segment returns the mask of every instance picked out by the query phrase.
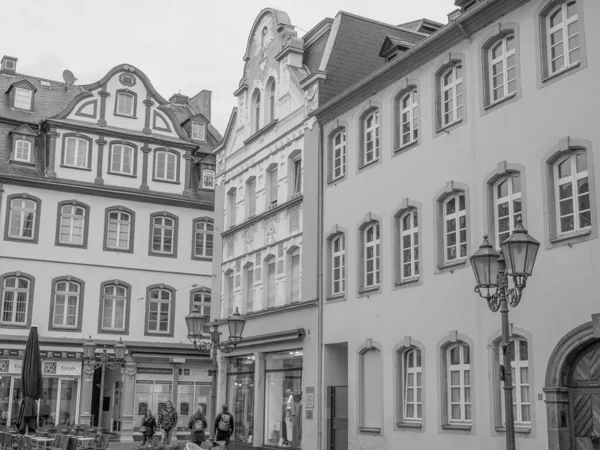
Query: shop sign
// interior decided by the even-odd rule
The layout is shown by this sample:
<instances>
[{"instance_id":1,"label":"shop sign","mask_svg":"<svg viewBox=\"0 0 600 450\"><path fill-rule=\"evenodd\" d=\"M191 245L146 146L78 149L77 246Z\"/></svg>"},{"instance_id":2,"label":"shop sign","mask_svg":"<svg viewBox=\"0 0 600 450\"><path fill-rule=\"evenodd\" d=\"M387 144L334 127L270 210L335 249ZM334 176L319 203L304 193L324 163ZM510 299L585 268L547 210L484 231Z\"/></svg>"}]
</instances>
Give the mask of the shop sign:
<instances>
[{"instance_id":1,"label":"shop sign","mask_svg":"<svg viewBox=\"0 0 600 450\"><path fill-rule=\"evenodd\" d=\"M154 383L157 384L171 385L172 383L172 381L168 380L155 380Z\"/></svg>"},{"instance_id":2,"label":"shop sign","mask_svg":"<svg viewBox=\"0 0 600 450\"><path fill-rule=\"evenodd\" d=\"M194 382L192 381L178 381L178 385L194 385Z\"/></svg>"},{"instance_id":3,"label":"shop sign","mask_svg":"<svg viewBox=\"0 0 600 450\"><path fill-rule=\"evenodd\" d=\"M203 385L207 386L211 386L213 384L210 382L200 382L196 381L195 384L196 386Z\"/></svg>"},{"instance_id":4,"label":"shop sign","mask_svg":"<svg viewBox=\"0 0 600 450\"><path fill-rule=\"evenodd\" d=\"M137 369L137 373L140 374L155 374L172 375L173 373L173 369L171 368L160 368L142 367L138 367Z\"/></svg>"},{"instance_id":5,"label":"shop sign","mask_svg":"<svg viewBox=\"0 0 600 450\"><path fill-rule=\"evenodd\" d=\"M140 379L136 380L136 384L154 384L154 381L152 380L138 380Z\"/></svg>"},{"instance_id":6,"label":"shop sign","mask_svg":"<svg viewBox=\"0 0 600 450\"><path fill-rule=\"evenodd\" d=\"M43 361L43 365L42 367L44 375L71 376L80 376L82 368L81 361L47 361Z\"/></svg>"},{"instance_id":7,"label":"shop sign","mask_svg":"<svg viewBox=\"0 0 600 450\"><path fill-rule=\"evenodd\" d=\"M49 358L72 359L81 359L84 353L80 352L73 352L51 351L40 351L40 356L43 358ZM23 358L24 356L25 350L15 349L0 349L0 356Z\"/></svg>"},{"instance_id":8,"label":"shop sign","mask_svg":"<svg viewBox=\"0 0 600 450\"><path fill-rule=\"evenodd\" d=\"M305 408L314 408L315 388L314 386L308 386L307 385L305 394L304 401Z\"/></svg>"}]
</instances>

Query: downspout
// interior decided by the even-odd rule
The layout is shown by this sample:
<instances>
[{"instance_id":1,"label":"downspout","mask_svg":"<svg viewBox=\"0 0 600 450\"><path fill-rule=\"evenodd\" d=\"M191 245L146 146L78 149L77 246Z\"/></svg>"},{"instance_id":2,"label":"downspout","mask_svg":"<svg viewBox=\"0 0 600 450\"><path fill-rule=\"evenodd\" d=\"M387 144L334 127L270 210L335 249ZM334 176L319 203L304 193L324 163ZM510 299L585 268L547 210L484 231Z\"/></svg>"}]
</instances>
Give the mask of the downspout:
<instances>
[{"instance_id":1,"label":"downspout","mask_svg":"<svg viewBox=\"0 0 600 450\"><path fill-rule=\"evenodd\" d=\"M317 286L318 290L317 294L318 304L318 359L319 363L318 382L318 390L319 406L317 414L318 426L318 441L317 450L321 450L323 446L323 409L326 404L323 385L324 371L323 316L324 303L323 286L323 231L324 173L323 136L323 131L320 123L317 119L318 133L319 131L318 142L318 199L317 218L318 222L317 227L317 254L318 258L317 265Z\"/></svg>"}]
</instances>

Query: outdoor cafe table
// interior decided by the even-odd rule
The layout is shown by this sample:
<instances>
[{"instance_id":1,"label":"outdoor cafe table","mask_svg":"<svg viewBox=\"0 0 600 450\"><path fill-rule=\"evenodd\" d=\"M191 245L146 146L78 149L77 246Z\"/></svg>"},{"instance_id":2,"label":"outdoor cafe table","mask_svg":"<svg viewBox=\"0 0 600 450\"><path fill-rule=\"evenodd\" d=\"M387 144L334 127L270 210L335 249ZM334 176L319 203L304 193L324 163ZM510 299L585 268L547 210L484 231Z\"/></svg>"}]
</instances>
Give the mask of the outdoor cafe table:
<instances>
[{"instance_id":1,"label":"outdoor cafe table","mask_svg":"<svg viewBox=\"0 0 600 450\"><path fill-rule=\"evenodd\" d=\"M79 437L75 437L76 441L76 447L80 449L82 449L91 448L95 446L95 438L93 437L87 437L77 436Z\"/></svg>"},{"instance_id":2,"label":"outdoor cafe table","mask_svg":"<svg viewBox=\"0 0 600 450\"><path fill-rule=\"evenodd\" d=\"M31 439L37 448L44 448L54 441L55 440L54 438L35 436L33 436L29 439Z\"/></svg>"}]
</instances>

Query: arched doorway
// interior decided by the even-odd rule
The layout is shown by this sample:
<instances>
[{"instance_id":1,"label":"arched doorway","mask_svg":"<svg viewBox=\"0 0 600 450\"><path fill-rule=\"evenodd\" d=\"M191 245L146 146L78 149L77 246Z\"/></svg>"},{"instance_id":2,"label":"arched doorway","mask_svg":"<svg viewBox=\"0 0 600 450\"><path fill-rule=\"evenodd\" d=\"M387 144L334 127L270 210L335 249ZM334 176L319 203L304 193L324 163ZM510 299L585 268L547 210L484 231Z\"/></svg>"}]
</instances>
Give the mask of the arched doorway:
<instances>
[{"instance_id":1,"label":"arched doorway","mask_svg":"<svg viewBox=\"0 0 600 450\"><path fill-rule=\"evenodd\" d=\"M549 450L592 449L600 449L600 317L593 317L593 322L589 322L571 331L556 346L549 360L546 375L544 391L546 395Z\"/></svg>"}]
</instances>

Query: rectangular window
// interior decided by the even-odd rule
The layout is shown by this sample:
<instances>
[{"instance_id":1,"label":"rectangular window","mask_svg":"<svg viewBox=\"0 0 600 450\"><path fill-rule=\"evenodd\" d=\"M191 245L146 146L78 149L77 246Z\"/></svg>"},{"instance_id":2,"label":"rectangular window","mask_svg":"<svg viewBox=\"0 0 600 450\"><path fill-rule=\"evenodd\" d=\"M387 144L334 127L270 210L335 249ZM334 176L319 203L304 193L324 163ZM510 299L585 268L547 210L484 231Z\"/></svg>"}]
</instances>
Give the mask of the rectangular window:
<instances>
[{"instance_id":1,"label":"rectangular window","mask_svg":"<svg viewBox=\"0 0 600 450\"><path fill-rule=\"evenodd\" d=\"M515 38L512 34L498 40L489 50L489 87L491 95L491 103L497 102L516 92L516 61Z\"/></svg>"},{"instance_id":2,"label":"rectangular window","mask_svg":"<svg viewBox=\"0 0 600 450\"><path fill-rule=\"evenodd\" d=\"M266 273L266 285L264 288L266 295L267 303L267 307L275 307L276 293L275 277L276 275L276 261L274 257L267 262Z\"/></svg>"},{"instance_id":3,"label":"rectangular window","mask_svg":"<svg viewBox=\"0 0 600 450\"><path fill-rule=\"evenodd\" d=\"M333 153L332 157L333 161L332 180L335 180L344 176L346 172L346 134L345 130L342 130L333 137Z\"/></svg>"},{"instance_id":4,"label":"rectangular window","mask_svg":"<svg viewBox=\"0 0 600 450\"><path fill-rule=\"evenodd\" d=\"M117 103L117 113L121 115L132 116L134 115L134 95L127 93L122 93L122 92L118 94Z\"/></svg>"},{"instance_id":5,"label":"rectangular window","mask_svg":"<svg viewBox=\"0 0 600 450\"><path fill-rule=\"evenodd\" d=\"M453 346L446 351L447 361L447 368L449 423L466 422L472 422L471 411L470 354L468 345L459 344Z\"/></svg>"},{"instance_id":6,"label":"rectangular window","mask_svg":"<svg viewBox=\"0 0 600 450\"><path fill-rule=\"evenodd\" d=\"M206 125L205 123L197 122L192 122L192 139L203 141L205 141L205 129Z\"/></svg>"},{"instance_id":7,"label":"rectangular window","mask_svg":"<svg viewBox=\"0 0 600 450\"><path fill-rule=\"evenodd\" d=\"M85 210L83 207L75 205L62 205L60 212L60 221L59 242L64 244L79 245L83 245L85 222Z\"/></svg>"},{"instance_id":8,"label":"rectangular window","mask_svg":"<svg viewBox=\"0 0 600 450\"><path fill-rule=\"evenodd\" d=\"M228 359L227 384L227 401L228 405L235 405L235 407L230 407L230 412L234 417L234 421L235 425L231 440L235 442L252 444L253 440L255 392L255 356L243 356Z\"/></svg>"},{"instance_id":9,"label":"rectangular window","mask_svg":"<svg viewBox=\"0 0 600 450\"><path fill-rule=\"evenodd\" d=\"M31 110L32 91L28 89L25 89L17 87L15 90L14 107L20 109Z\"/></svg>"},{"instance_id":10,"label":"rectangular window","mask_svg":"<svg viewBox=\"0 0 600 450\"><path fill-rule=\"evenodd\" d=\"M80 298L80 284L72 281L61 280L55 283L54 305L53 318L53 327L77 328L78 313Z\"/></svg>"},{"instance_id":11,"label":"rectangular window","mask_svg":"<svg viewBox=\"0 0 600 450\"><path fill-rule=\"evenodd\" d=\"M301 193L302 187L301 159L298 159L294 160L293 170L294 180L293 178L294 184L294 189L292 193L297 194Z\"/></svg>"},{"instance_id":12,"label":"rectangular window","mask_svg":"<svg viewBox=\"0 0 600 450\"><path fill-rule=\"evenodd\" d=\"M121 211L110 211L108 214L108 223L107 242L106 244L108 248L113 249L129 250L130 246L130 240L132 220L131 216L129 213Z\"/></svg>"},{"instance_id":13,"label":"rectangular window","mask_svg":"<svg viewBox=\"0 0 600 450\"><path fill-rule=\"evenodd\" d=\"M249 218L256 214L256 179L254 178L246 183L246 204L247 212L246 217Z\"/></svg>"},{"instance_id":14,"label":"rectangular window","mask_svg":"<svg viewBox=\"0 0 600 450\"><path fill-rule=\"evenodd\" d=\"M295 250L292 254L290 258L290 300L292 303L300 301L300 250Z\"/></svg>"},{"instance_id":15,"label":"rectangular window","mask_svg":"<svg viewBox=\"0 0 600 450\"><path fill-rule=\"evenodd\" d=\"M332 285L331 289L332 295L336 295L343 294L345 291L345 236L341 235L334 238L331 243L332 254L331 268L332 266Z\"/></svg>"},{"instance_id":16,"label":"rectangular window","mask_svg":"<svg viewBox=\"0 0 600 450\"><path fill-rule=\"evenodd\" d=\"M177 181L177 167L178 155L174 153L160 151L156 153L156 157L155 178L159 180L168 181Z\"/></svg>"},{"instance_id":17,"label":"rectangular window","mask_svg":"<svg viewBox=\"0 0 600 450\"><path fill-rule=\"evenodd\" d=\"M245 301L246 307L246 313L252 312L254 308L254 273L253 266L249 265L246 269L245 277L244 292Z\"/></svg>"},{"instance_id":18,"label":"rectangular window","mask_svg":"<svg viewBox=\"0 0 600 450\"><path fill-rule=\"evenodd\" d=\"M227 302L228 312L227 316L231 316L234 311L234 278L233 271L226 274L225 281L225 297Z\"/></svg>"},{"instance_id":19,"label":"rectangular window","mask_svg":"<svg viewBox=\"0 0 600 450\"><path fill-rule=\"evenodd\" d=\"M208 318L204 325L203 329L203 333L208 335L210 332L210 327L208 324L210 320L211 316L211 296L210 292L206 291L199 291L193 293L193 301L192 310L197 309L200 314Z\"/></svg>"},{"instance_id":20,"label":"rectangular window","mask_svg":"<svg viewBox=\"0 0 600 450\"><path fill-rule=\"evenodd\" d=\"M267 209L273 207L277 207L278 195L278 170L275 166L268 174L268 197L267 195L268 202Z\"/></svg>"},{"instance_id":21,"label":"rectangular window","mask_svg":"<svg viewBox=\"0 0 600 450\"><path fill-rule=\"evenodd\" d=\"M111 172L125 174L129 175L133 175L134 171L133 163L134 161L134 149L130 146L118 144L112 146L111 157Z\"/></svg>"},{"instance_id":22,"label":"rectangular window","mask_svg":"<svg viewBox=\"0 0 600 450\"><path fill-rule=\"evenodd\" d=\"M23 162L32 162L31 153L31 142L24 140L16 140L14 147L14 153L13 160Z\"/></svg>"},{"instance_id":23,"label":"rectangular window","mask_svg":"<svg viewBox=\"0 0 600 450\"><path fill-rule=\"evenodd\" d=\"M27 324L30 288L30 281L23 277L11 276L4 279L1 316L1 322L5 324L23 325Z\"/></svg>"},{"instance_id":24,"label":"rectangular window","mask_svg":"<svg viewBox=\"0 0 600 450\"><path fill-rule=\"evenodd\" d=\"M363 124L364 130L364 151L363 164L367 164L379 159L380 144L379 131L380 133L379 124L379 111L375 110L366 117Z\"/></svg>"},{"instance_id":25,"label":"rectangular window","mask_svg":"<svg viewBox=\"0 0 600 450\"><path fill-rule=\"evenodd\" d=\"M170 290L157 288L150 291L148 318L148 332L165 333L169 333L170 312L171 298L171 294Z\"/></svg>"},{"instance_id":26,"label":"rectangular window","mask_svg":"<svg viewBox=\"0 0 600 450\"><path fill-rule=\"evenodd\" d=\"M43 395L39 402L39 409L38 424L42 427L52 427L59 423L63 424L70 423L75 419L78 400L78 381L74 379L61 378L45 376L42 379L42 389Z\"/></svg>"},{"instance_id":27,"label":"rectangular window","mask_svg":"<svg viewBox=\"0 0 600 450\"><path fill-rule=\"evenodd\" d=\"M237 200L237 192L234 187L228 194L228 200L227 198L228 203L227 207L228 225L230 228L236 225Z\"/></svg>"},{"instance_id":28,"label":"rectangular window","mask_svg":"<svg viewBox=\"0 0 600 450\"><path fill-rule=\"evenodd\" d=\"M400 147L406 146L414 142L418 139L418 114L417 91L416 89L403 96L400 100Z\"/></svg>"},{"instance_id":29,"label":"rectangular window","mask_svg":"<svg viewBox=\"0 0 600 450\"><path fill-rule=\"evenodd\" d=\"M119 285L109 285L104 287L102 305L102 329L106 330L125 331L126 310L125 310L127 298L127 288Z\"/></svg>"},{"instance_id":30,"label":"rectangular window","mask_svg":"<svg viewBox=\"0 0 600 450\"><path fill-rule=\"evenodd\" d=\"M204 169L202 172L202 188L209 189L214 189L215 171L213 170Z\"/></svg>"},{"instance_id":31,"label":"rectangular window","mask_svg":"<svg viewBox=\"0 0 600 450\"><path fill-rule=\"evenodd\" d=\"M152 253L173 254L174 252L175 227L176 227L175 219L168 217L163 216L159 217L154 217L152 221Z\"/></svg>"},{"instance_id":32,"label":"rectangular window","mask_svg":"<svg viewBox=\"0 0 600 450\"><path fill-rule=\"evenodd\" d=\"M64 165L81 168L88 168L88 141L85 139L73 137L68 137L66 140L66 147L64 159Z\"/></svg>"},{"instance_id":33,"label":"rectangular window","mask_svg":"<svg viewBox=\"0 0 600 450\"><path fill-rule=\"evenodd\" d=\"M208 222L200 221L195 222L195 234L194 255L197 257L213 257L213 243L214 227L212 223Z\"/></svg>"},{"instance_id":34,"label":"rectangular window","mask_svg":"<svg viewBox=\"0 0 600 450\"><path fill-rule=\"evenodd\" d=\"M382 371L382 358L381 351L374 347L365 350L359 355L360 367L360 378L359 393L360 397L359 420L359 426L361 430L380 431L384 422L383 413L383 394Z\"/></svg>"},{"instance_id":35,"label":"rectangular window","mask_svg":"<svg viewBox=\"0 0 600 450\"><path fill-rule=\"evenodd\" d=\"M16 198L11 200L10 207L9 230L8 235L12 238L28 240L33 240L35 232L37 208L37 202L32 200L21 198Z\"/></svg>"},{"instance_id":36,"label":"rectangular window","mask_svg":"<svg viewBox=\"0 0 600 450\"><path fill-rule=\"evenodd\" d=\"M554 165L555 193L559 236L567 235L569 234L587 230L591 228L591 208L589 184L587 157L585 151L580 151L560 160Z\"/></svg>"},{"instance_id":37,"label":"rectangular window","mask_svg":"<svg viewBox=\"0 0 600 450\"><path fill-rule=\"evenodd\" d=\"M574 65L581 61L581 54L578 13L576 0L575 1L563 2L549 13L546 19L548 58L549 74L552 75L566 68Z\"/></svg>"},{"instance_id":38,"label":"rectangular window","mask_svg":"<svg viewBox=\"0 0 600 450\"><path fill-rule=\"evenodd\" d=\"M442 113L442 126L447 126L452 124L457 121L461 120L463 116L463 101L462 64L455 64L441 75Z\"/></svg>"},{"instance_id":39,"label":"rectangular window","mask_svg":"<svg viewBox=\"0 0 600 450\"><path fill-rule=\"evenodd\" d=\"M272 446L283 446L301 448L302 422L302 375L303 355L302 351L288 351L280 353L265 354L265 373L264 444Z\"/></svg>"},{"instance_id":40,"label":"rectangular window","mask_svg":"<svg viewBox=\"0 0 600 450\"><path fill-rule=\"evenodd\" d=\"M443 205L444 223L444 236L445 262L450 263L467 257L467 232L465 194L458 194L452 196L445 201Z\"/></svg>"}]
</instances>

